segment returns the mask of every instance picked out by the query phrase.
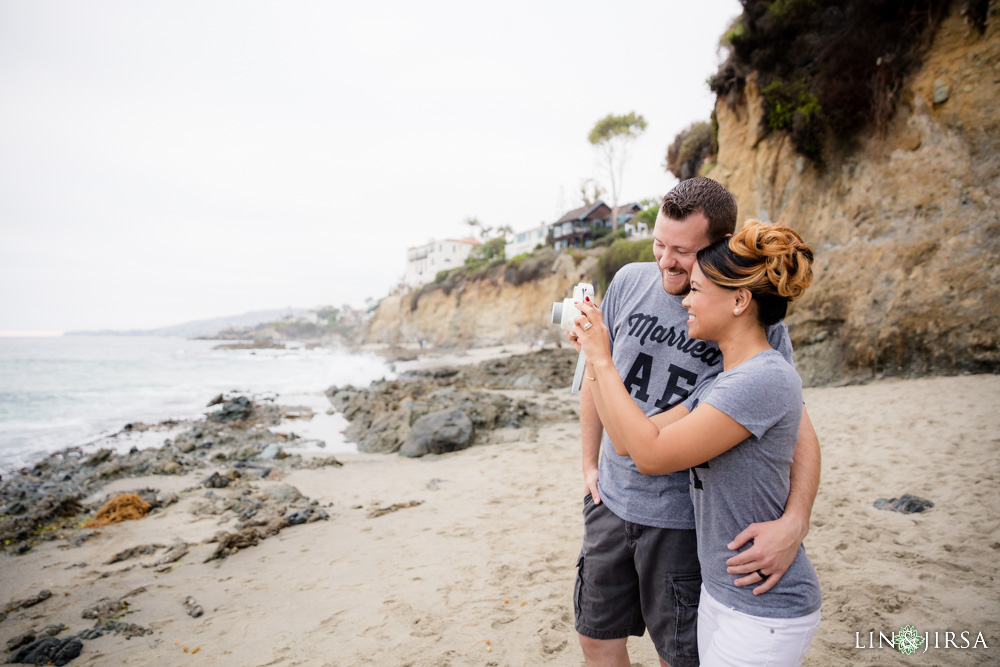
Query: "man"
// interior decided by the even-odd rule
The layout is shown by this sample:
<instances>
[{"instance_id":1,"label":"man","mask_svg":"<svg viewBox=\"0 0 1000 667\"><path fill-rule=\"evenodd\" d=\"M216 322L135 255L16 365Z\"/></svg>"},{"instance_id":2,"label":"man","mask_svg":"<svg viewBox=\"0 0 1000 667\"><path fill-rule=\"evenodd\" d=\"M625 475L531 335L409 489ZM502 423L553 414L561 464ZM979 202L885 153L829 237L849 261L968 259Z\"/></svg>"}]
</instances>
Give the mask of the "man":
<instances>
[{"instance_id":1,"label":"man","mask_svg":"<svg viewBox=\"0 0 1000 667\"><path fill-rule=\"evenodd\" d=\"M698 665L696 622L701 581L687 471L647 477L638 472L630 458L618 456L605 434L587 382L581 388L580 405L585 491L585 528L574 596L576 625L587 666L628 667L627 636L641 636L647 628L663 666L685 667ZM737 208L733 196L718 182L700 177L681 182L664 197L653 231L655 262L626 265L610 284L601 307L611 336L613 361L631 395L648 416L661 412L682 401L698 384L722 371L721 354L716 345L687 338L686 311L681 305L698 250L735 231ZM818 440L804 407L791 473L791 491L781 520L747 526L729 545L735 554L727 563L738 585L754 585L754 594L764 594L779 582L808 531L808 523L819 480L820 458ZM791 346L784 323L768 329L768 340L790 360Z\"/></svg>"}]
</instances>

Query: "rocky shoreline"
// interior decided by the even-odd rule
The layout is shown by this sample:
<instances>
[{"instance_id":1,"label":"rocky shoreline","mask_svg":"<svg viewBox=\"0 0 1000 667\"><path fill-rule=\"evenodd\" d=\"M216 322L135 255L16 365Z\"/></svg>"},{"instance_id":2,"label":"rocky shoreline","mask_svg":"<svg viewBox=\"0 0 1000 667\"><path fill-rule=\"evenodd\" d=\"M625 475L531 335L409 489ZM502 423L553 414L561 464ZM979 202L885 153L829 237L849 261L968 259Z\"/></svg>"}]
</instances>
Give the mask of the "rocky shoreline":
<instances>
[{"instance_id":1,"label":"rocky shoreline","mask_svg":"<svg viewBox=\"0 0 1000 667\"><path fill-rule=\"evenodd\" d=\"M138 543L102 556L100 566L125 565L97 575L99 579L131 572L142 579L168 574L185 561L212 562L255 546L289 527L330 519L329 509L282 480L293 471L343 466L335 456L294 454L295 437L275 428L290 419L310 419L313 415L309 409L278 405L272 398L221 394L208 402L209 413L198 420L126 425L120 434L168 429L175 433L160 446L120 454L107 447L88 453L76 447L53 453L0 484L0 553L28 559L41 544L55 542L60 550L76 550L100 537L108 523L161 516L182 501L191 517L211 520L223 528L197 542L171 538ZM341 411L351 424L345 433L363 453L400 453L412 457L446 453L472 446L524 440L540 425L569 418L565 401L537 393L569 385L577 358L573 350L555 349L483 362L476 366L404 372L397 380L373 382L368 388L332 387L326 391L334 410ZM10 661L28 664L65 664L81 654L83 643L110 633L128 638L154 633L149 626L119 620L130 611L131 599L147 590L142 585L127 595L91 601L78 619L62 618L39 628L30 623L5 640ZM0 632L35 618L54 594L47 588L28 598L9 600L0 611ZM401 503L369 510L372 518L413 505ZM202 608L191 595L183 602L191 615ZM81 561L73 565L84 572L95 565ZM109 483L119 490L106 492Z\"/></svg>"},{"instance_id":2,"label":"rocky shoreline","mask_svg":"<svg viewBox=\"0 0 1000 667\"><path fill-rule=\"evenodd\" d=\"M344 434L364 452L381 453L397 452L412 457L456 451L474 445L501 441L510 430L536 426L565 416L559 403L542 403L515 397L517 392L550 390L570 386L578 355L569 349L542 349L535 353L485 361L475 366L412 371L403 373L398 380L373 382L369 388L331 387L326 393L334 407L351 422Z\"/></svg>"}]
</instances>

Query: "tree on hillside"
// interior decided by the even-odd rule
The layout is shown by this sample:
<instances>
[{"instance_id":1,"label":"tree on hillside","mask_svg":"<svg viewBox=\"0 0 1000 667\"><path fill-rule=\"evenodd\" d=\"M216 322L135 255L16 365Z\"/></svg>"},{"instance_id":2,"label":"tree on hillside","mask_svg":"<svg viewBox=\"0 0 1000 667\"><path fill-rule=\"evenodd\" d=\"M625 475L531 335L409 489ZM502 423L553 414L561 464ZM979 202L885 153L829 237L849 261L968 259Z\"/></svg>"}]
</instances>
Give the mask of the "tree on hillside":
<instances>
[{"instance_id":1,"label":"tree on hillside","mask_svg":"<svg viewBox=\"0 0 1000 667\"><path fill-rule=\"evenodd\" d=\"M610 181L612 201L612 222L613 230L617 230L618 222L618 196L622 185L624 165L628 156L628 151L632 144L646 129L647 123L643 117L632 111L625 115L617 116L610 114L597 122L588 137L589 142L600 149Z\"/></svg>"},{"instance_id":2,"label":"tree on hillside","mask_svg":"<svg viewBox=\"0 0 1000 667\"><path fill-rule=\"evenodd\" d=\"M493 226L487 226L483 223L479 221L477 217L472 216L465 219L464 223L469 226L471 230L478 230L478 234L481 239L486 239L493 231Z\"/></svg>"}]
</instances>

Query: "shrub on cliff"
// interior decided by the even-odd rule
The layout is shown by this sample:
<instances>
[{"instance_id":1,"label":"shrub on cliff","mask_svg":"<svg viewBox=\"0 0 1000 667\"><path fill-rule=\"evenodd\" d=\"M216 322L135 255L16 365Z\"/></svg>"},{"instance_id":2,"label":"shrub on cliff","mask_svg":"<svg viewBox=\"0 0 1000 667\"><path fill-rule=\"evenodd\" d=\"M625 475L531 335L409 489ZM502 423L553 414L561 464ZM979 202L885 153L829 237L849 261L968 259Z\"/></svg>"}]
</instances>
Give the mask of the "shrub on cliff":
<instances>
[{"instance_id":1,"label":"shrub on cliff","mask_svg":"<svg viewBox=\"0 0 1000 667\"><path fill-rule=\"evenodd\" d=\"M655 261L652 247L653 239L633 240L622 239L613 243L598 261L597 274L597 280L600 293L604 294L613 277L621 267L629 263Z\"/></svg>"},{"instance_id":2,"label":"shrub on cliff","mask_svg":"<svg viewBox=\"0 0 1000 667\"><path fill-rule=\"evenodd\" d=\"M742 0L744 12L724 38L730 49L729 56L709 82L711 89L734 106L740 98L748 75L756 71L764 106L763 131L787 131L798 151L809 158L820 161L828 141L846 141L868 126L882 133L895 110L900 89L907 74L918 64L936 29L947 12L949 0Z\"/></svg>"},{"instance_id":3,"label":"shrub on cliff","mask_svg":"<svg viewBox=\"0 0 1000 667\"><path fill-rule=\"evenodd\" d=\"M693 123L686 129L677 134L673 142L668 148L666 158L666 169L682 182L699 174L702 164L716 152L713 146L713 133L711 123L704 121Z\"/></svg>"},{"instance_id":4,"label":"shrub on cliff","mask_svg":"<svg viewBox=\"0 0 1000 667\"><path fill-rule=\"evenodd\" d=\"M626 238L627 234L626 230L622 228L612 232L610 228L603 228L604 232L599 235L595 232L593 239L592 247L610 246L611 245L618 240Z\"/></svg>"},{"instance_id":5,"label":"shrub on cliff","mask_svg":"<svg viewBox=\"0 0 1000 667\"><path fill-rule=\"evenodd\" d=\"M508 284L517 285L539 279L551 274L552 266L556 253L552 248L545 248L531 253L524 253L508 260L504 275L505 280Z\"/></svg>"}]
</instances>

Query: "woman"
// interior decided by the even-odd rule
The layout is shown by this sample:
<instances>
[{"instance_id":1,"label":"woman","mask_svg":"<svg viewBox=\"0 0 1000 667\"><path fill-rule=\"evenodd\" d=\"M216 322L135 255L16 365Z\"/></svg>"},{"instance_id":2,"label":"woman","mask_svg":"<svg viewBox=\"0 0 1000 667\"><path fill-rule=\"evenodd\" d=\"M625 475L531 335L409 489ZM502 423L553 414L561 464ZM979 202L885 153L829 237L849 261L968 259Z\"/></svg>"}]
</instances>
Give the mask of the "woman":
<instances>
[{"instance_id":1,"label":"woman","mask_svg":"<svg viewBox=\"0 0 1000 667\"><path fill-rule=\"evenodd\" d=\"M737 235L701 249L691 274L691 292L684 298L690 337L718 343L723 357L723 372L697 388L683 403L648 419L631 398L611 360L609 338L600 310L582 303L574 331L587 360L587 373L600 417L618 455L630 456L641 473L662 474L689 468L703 582L698 619L698 640L701 665L800 665L819 623L821 598L817 577L801 545L795 560L773 590L756 597L749 588L737 588L726 570L729 540L749 524L780 518L789 493L789 473L802 410L801 382L793 367L768 343L764 328L783 319L789 302L801 296L812 280L812 252L791 228L750 220Z\"/></svg>"}]
</instances>

